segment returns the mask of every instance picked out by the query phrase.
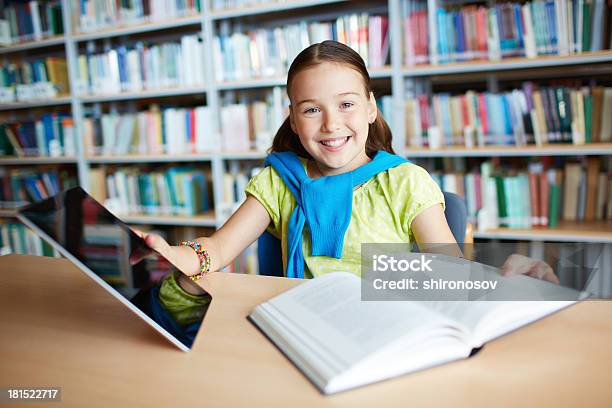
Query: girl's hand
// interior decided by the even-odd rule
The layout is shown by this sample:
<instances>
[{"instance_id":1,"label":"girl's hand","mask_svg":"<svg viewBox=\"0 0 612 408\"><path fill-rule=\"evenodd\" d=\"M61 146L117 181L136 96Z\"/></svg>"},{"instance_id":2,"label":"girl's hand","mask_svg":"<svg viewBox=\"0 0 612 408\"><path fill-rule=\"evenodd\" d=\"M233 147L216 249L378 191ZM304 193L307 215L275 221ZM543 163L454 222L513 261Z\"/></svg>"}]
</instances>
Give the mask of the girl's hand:
<instances>
[{"instance_id":1,"label":"girl's hand","mask_svg":"<svg viewBox=\"0 0 612 408\"><path fill-rule=\"evenodd\" d=\"M131 229L134 233L144 240L146 245L161 255L165 258L172 263L174 263L173 256L174 258L174 250L160 235L152 233L148 233L135 229ZM132 265L140 262L144 257L137 254L133 254L130 258L130 262Z\"/></svg>"},{"instance_id":2,"label":"girl's hand","mask_svg":"<svg viewBox=\"0 0 612 408\"><path fill-rule=\"evenodd\" d=\"M543 261L534 259L520 254L512 254L505 261L501 268L501 272L502 276L525 275L539 279L545 280L555 284L561 283L550 265Z\"/></svg>"}]
</instances>

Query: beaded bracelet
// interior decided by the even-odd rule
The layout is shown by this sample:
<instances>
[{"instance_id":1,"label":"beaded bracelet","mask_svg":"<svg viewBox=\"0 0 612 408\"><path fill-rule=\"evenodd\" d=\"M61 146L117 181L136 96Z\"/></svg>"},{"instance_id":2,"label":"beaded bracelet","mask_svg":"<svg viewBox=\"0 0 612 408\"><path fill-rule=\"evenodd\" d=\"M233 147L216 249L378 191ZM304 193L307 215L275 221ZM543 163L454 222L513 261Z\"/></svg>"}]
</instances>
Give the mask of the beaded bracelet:
<instances>
[{"instance_id":1,"label":"beaded bracelet","mask_svg":"<svg viewBox=\"0 0 612 408\"><path fill-rule=\"evenodd\" d=\"M184 241L179 243L179 245L191 247L196 253L199 259L200 265L200 273L188 277L193 281L197 281L202 278L209 273L210 269L210 257L207 251L203 248L199 242L195 241Z\"/></svg>"}]
</instances>

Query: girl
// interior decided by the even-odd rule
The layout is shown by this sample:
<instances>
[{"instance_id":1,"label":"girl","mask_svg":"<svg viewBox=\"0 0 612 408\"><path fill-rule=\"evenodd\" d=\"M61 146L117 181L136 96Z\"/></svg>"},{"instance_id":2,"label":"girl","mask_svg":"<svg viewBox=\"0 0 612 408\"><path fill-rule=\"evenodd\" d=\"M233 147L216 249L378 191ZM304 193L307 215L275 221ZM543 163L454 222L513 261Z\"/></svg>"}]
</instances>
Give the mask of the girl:
<instances>
[{"instance_id":1,"label":"girl","mask_svg":"<svg viewBox=\"0 0 612 408\"><path fill-rule=\"evenodd\" d=\"M185 275L170 276L162 285L159 300L172 312L189 305L203 290L188 279L197 280L208 271L218 271L228 264L267 229L281 241L284 268L288 277L315 277L331 271L340 270L361 274L360 243L417 243L421 251L437 251L427 243L444 244L446 254L462 256L444 216L444 198L438 186L424 169L393 154L390 130L377 109L367 70L361 57L349 47L335 41L325 41L306 48L294 60L288 72L287 91L291 103L289 116L281 126L274 139L267 167L252 179L246 189L247 199L225 224L210 237L204 237L172 247L158 235L140 233L147 243L179 268ZM554 275L548 265L520 257L511 258L504 269L506 274L523 273L555 281Z\"/></svg>"}]
</instances>

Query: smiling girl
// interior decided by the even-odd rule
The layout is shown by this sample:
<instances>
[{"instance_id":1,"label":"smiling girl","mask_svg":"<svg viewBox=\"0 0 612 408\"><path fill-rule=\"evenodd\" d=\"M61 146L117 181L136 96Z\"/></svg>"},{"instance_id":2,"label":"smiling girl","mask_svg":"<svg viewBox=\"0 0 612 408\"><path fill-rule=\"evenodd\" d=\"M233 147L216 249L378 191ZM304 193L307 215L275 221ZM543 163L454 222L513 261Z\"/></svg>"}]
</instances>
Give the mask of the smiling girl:
<instances>
[{"instance_id":1,"label":"smiling girl","mask_svg":"<svg viewBox=\"0 0 612 408\"><path fill-rule=\"evenodd\" d=\"M251 179L246 189L247 199L225 224L212 235L172 246L155 234L141 234L148 244L177 266L185 275L170 276L161 286L160 300L171 312L194 301L191 295L202 293L202 289L188 279L197 280L210 271L218 271L227 265L266 230L281 240L284 274L289 277L313 277L339 270L360 274L360 243L416 243L421 251L428 251L428 244L447 244L444 252L462 256L445 218L443 193L424 169L395 155L391 146L391 131L377 108L366 67L360 55L343 44L333 41L325 41L306 48L294 60L288 72L287 91L291 103L289 116L277 132L267 162L268 166ZM526 273L550 279L551 270L534 270L534 262L508 273Z\"/></svg>"}]
</instances>

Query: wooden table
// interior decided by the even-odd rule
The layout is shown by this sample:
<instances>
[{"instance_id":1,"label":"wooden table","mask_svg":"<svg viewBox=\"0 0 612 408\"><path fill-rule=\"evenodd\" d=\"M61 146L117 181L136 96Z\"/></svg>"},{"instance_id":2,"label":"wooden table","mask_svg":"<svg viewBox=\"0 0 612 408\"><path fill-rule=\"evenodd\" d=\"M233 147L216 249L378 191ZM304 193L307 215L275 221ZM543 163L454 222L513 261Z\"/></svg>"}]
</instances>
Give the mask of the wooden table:
<instances>
[{"instance_id":1,"label":"wooden table","mask_svg":"<svg viewBox=\"0 0 612 408\"><path fill-rule=\"evenodd\" d=\"M191 353L181 352L124 307L66 260L28 256L11 255L0 258L0 387L62 386L62 405L80 407L142 407L161 406L236 407L403 406L612 406L612 302L598 301L582 303L488 344L475 357L325 398L246 318L255 305L301 282L289 279L219 273L211 275L203 285L213 296L212 304Z\"/></svg>"}]
</instances>

